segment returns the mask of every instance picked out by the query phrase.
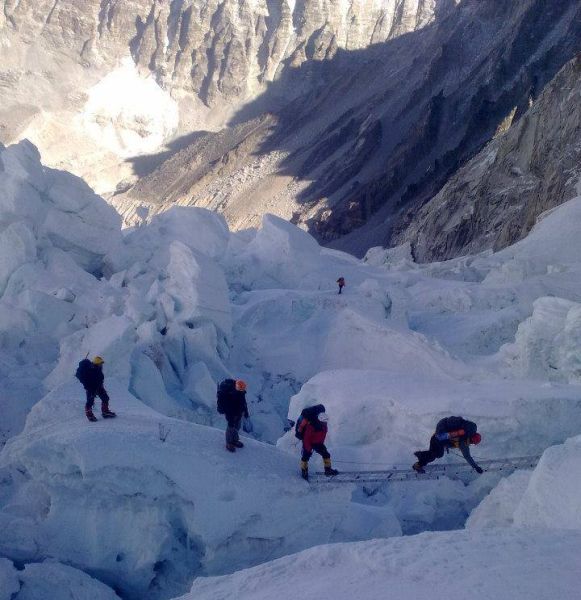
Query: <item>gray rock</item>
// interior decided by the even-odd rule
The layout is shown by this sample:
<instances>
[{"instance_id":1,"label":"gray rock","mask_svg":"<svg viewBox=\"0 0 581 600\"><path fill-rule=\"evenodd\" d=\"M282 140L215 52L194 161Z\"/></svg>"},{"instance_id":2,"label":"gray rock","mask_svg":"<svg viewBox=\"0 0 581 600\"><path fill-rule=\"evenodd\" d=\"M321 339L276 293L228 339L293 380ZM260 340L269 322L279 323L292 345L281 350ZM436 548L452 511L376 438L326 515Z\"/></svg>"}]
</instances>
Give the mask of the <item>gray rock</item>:
<instances>
[{"instance_id":1,"label":"gray rock","mask_svg":"<svg viewBox=\"0 0 581 600\"><path fill-rule=\"evenodd\" d=\"M416 211L438 193L449 178L499 132L518 121L562 66L581 49L581 3L571 0L524 0L520 2L465 0L458 5L442 4L436 19L426 27L358 52L339 51L331 60L308 60L298 68L283 71L262 96L239 112L232 127L218 134L208 134L161 166L115 202L128 218L141 200L154 203L157 211L174 202L221 210L234 228L256 226L265 212L272 212L304 227L325 244L362 255L369 247L397 243Z\"/></svg>"},{"instance_id":2,"label":"gray rock","mask_svg":"<svg viewBox=\"0 0 581 600\"><path fill-rule=\"evenodd\" d=\"M541 213L579 195L581 189L581 53L562 69L524 116L506 132L495 139L453 176L436 196L413 215L409 224L394 238L394 242L411 241L415 259L419 261L441 260L489 249L498 250L519 240L528 233Z\"/></svg>"},{"instance_id":3,"label":"gray rock","mask_svg":"<svg viewBox=\"0 0 581 600\"><path fill-rule=\"evenodd\" d=\"M258 0L252 1L150 0L85 0L81 2L74 0L0 0L0 37L11 44L12 53L20 53L14 71L2 73L4 78L18 78L18 69L24 67L24 54L30 51L50 53L55 62L54 76L58 74L66 58L86 68L101 69L115 65L128 52L143 70L153 72L160 83L176 95L193 94L210 107L223 102L236 104L257 94L262 84L273 79L286 63L296 67L306 60L331 58L339 48L358 49L393 38L423 26L431 21L438 4L446 4L451 0L389 0L380 4L359 0L340 3L329 0ZM48 78L54 74L38 73Z\"/></svg>"}]
</instances>

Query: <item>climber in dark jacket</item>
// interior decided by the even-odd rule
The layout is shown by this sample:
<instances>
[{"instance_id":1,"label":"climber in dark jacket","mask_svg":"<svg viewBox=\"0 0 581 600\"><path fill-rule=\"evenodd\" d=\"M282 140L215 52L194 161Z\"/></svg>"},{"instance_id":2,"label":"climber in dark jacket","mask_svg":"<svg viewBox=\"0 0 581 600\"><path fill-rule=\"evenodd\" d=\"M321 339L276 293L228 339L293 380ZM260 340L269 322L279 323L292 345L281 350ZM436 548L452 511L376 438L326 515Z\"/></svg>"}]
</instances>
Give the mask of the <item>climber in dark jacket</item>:
<instances>
[{"instance_id":1,"label":"climber in dark jacket","mask_svg":"<svg viewBox=\"0 0 581 600\"><path fill-rule=\"evenodd\" d=\"M220 413L224 415L227 421L227 427L225 435L226 441L226 449L231 452L235 452L237 448L243 448L244 444L239 440L239 431L241 427L243 417L248 419L249 415L246 397L246 383L242 380L236 380L226 379L218 386L218 409Z\"/></svg>"},{"instance_id":2,"label":"climber in dark jacket","mask_svg":"<svg viewBox=\"0 0 581 600\"><path fill-rule=\"evenodd\" d=\"M430 441L429 450L423 451L418 451L414 453L418 460L413 466L414 470L420 473L424 473L424 467L429 463L443 456L444 452L452 448L459 448L464 458L480 475L483 471L472 458L469 448L469 444L479 444L481 440L481 435L477 432L477 428L476 424L461 417L452 416L441 419L436 426L436 430Z\"/></svg>"},{"instance_id":3,"label":"climber in dark jacket","mask_svg":"<svg viewBox=\"0 0 581 600\"><path fill-rule=\"evenodd\" d=\"M85 359L79 363L76 375L85 389L86 395L85 413L89 421L93 422L97 420L93 412L93 407L96 397L101 398L101 410L103 418L113 418L117 415L109 409L109 397L104 387L104 381L103 366L104 362L103 358L99 356L95 356L92 361Z\"/></svg>"}]
</instances>

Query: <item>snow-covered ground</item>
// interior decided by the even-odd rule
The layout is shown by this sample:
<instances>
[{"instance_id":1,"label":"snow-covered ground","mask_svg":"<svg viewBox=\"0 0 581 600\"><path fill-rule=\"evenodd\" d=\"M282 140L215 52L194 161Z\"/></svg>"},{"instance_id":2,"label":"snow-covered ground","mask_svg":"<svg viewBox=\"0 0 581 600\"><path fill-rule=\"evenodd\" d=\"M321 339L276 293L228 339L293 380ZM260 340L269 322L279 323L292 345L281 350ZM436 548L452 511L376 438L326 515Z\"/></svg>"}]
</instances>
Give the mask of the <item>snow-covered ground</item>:
<instances>
[{"instance_id":1,"label":"snow-covered ground","mask_svg":"<svg viewBox=\"0 0 581 600\"><path fill-rule=\"evenodd\" d=\"M242 600L269 600L274 597L286 600L298 597L311 597L323 600L376 600L380 598L397 598L407 600L431 600L436 596L452 594L479 600L522 598L577 600L579 596L579 549L581 545L581 533L571 532L557 536L551 531L493 530L482 532L459 531L440 533L423 533L416 536L358 543L320 546L228 577L201 579L195 582L190 594L183 596L179 600L221 600L232 597Z\"/></svg>"},{"instance_id":2,"label":"snow-covered ground","mask_svg":"<svg viewBox=\"0 0 581 600\"><path fill-rule=\"evenodd\" d=\"M581 388L581 196L546 215L526 239L506 250L429 265L415 265L407 248L371 250L364 261L319 247L309 235L283 220L267 215L260 229L231 234L221 216L199 209L173 208L134 230L122 232L119 215L75 176L44 168L33 145L23 143L0 151L0 437L0 557L0 598L61 598L46 581L68 581L74 598L109 598L114 590L124 598L168 598L186 593L195 577L192 598L296 596L298 590L311 590L322 598L377 598L386 588L410 600L451 589L472 590L476 598L573 598L573 564L581 548L576 500L580 478ZM339 470L410 467L414 450L425 447L438 419L456 413L476 421L484 439L474 451L475 459L544 454L536 470L510 475L487 473L467 483L447 479L364 487L307 485L297 475L299 447L287 424L309 403L325 403L330 418L329 449ZM254 428L243 449L232 456L223 450L224 419L215 412L215 384L228 375L245 378ZM85 354L104 356L106 381L117 420L88 423L83 414L84 394L73 373ZM338 296L335 281L341 275L348 283ZM540 594L543 563L550 578ZM319 457L313 457L311 470L320 469Z\"/></svg>"}]
</instances>

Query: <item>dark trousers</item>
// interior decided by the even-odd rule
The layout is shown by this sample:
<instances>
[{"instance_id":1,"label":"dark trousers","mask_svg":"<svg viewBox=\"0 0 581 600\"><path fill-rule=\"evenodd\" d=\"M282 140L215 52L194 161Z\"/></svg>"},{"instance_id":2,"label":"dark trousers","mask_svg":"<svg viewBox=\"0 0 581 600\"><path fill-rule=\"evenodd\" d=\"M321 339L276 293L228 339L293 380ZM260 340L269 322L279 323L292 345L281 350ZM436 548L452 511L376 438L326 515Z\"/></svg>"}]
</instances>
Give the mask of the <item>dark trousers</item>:
<instances>
[{"instance_id":1,"label":"dark trousers","mask_svg":"<svg viewBox=\"0 0 581 600\"><path fill-rule=\"evenodd\" d=\"M98 388L93 390L86 390L86 401L85 410L92 410L96 397L100 398L102 402L102 408L109 403L109 397L106 391L102 385Z\"/></svg>"},{"instance_id":2,"label":"dark trousers","mask_svg":"<svg viewBox=\"0 0 581 600\"><path fill-rule=\"evenodd\" d=\"M446 446L433 435L430 440L429 450L425 451L420 451L416 453L417 458L418 456L418 461L422 467L426 465L443 456L445 451Z\"/></svg>"},{"instance_id":3,"label":"dark trousers","mask_svg":"<svg viewBox=\"0 0 581 600\"><path fill-rule=\"evenodd\" d=\"M314 444L311 451L306 450L303 445L302 453L302 457L301 457L304 462L308 462L314 451L318 453L325 460L330 458L330 454L324 444Z\"/></svg>"},{"instance_id":4,"label":"dark trousers","mask_svg":"<svg viewBox=\"0 0 581 600\"><path fill-rule=\"evenodd\" d=\"M225 433L226 443L228 445L236 444L239 440L239 432L241 427L242 415L225 415L227 420L227 428Z\"/></svg>"}]
</instances>

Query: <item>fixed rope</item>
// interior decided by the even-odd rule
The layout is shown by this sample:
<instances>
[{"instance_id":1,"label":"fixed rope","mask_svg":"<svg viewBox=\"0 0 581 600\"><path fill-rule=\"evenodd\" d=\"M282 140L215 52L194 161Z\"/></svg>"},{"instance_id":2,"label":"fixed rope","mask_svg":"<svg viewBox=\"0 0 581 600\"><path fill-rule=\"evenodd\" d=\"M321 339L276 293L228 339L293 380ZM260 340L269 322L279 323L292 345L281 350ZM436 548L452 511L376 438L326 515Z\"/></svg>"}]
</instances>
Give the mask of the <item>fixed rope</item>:
<instances>
[{"instance_id":1,"label":"fixed rope","mask_svg":"<svg viewBox=\"0 0 581 600\"><path fill-rule=\"evenodd\" d=\"M429 465L425 467L425 473L421 475L410 468L406 469L401 469L358 471L343 471L335 476L328 477L321 473L313 473L310 477L310 482L318 484L358 483L382 483L408 481L435 480L444 478L453 479L464 479L474 471L468 463L461 463ZM509 473L518 469L530 469L535 467L540 459L540 455L535 456L504 458L479 461L479 466L486 472L504 472Z\"/></svg>"}]
</instances>

